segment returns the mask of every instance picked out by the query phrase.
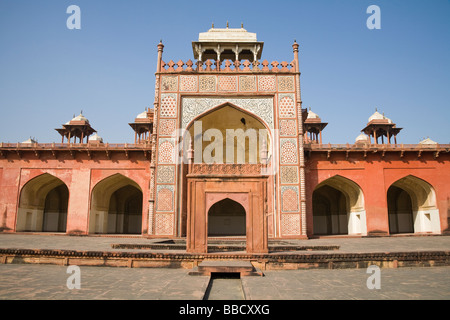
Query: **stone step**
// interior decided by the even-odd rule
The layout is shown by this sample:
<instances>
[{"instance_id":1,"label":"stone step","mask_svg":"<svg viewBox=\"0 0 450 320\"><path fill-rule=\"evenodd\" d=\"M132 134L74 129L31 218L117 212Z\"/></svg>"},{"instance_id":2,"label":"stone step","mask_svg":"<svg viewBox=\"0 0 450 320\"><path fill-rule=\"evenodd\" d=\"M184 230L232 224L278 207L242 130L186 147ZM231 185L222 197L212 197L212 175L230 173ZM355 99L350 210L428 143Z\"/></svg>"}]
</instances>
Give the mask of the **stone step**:
<instances>
[{"instance_id":1,"label":"stone step","mask_svg":"<svg viewBox=\"0 0 450 320\"><path fill-rule=\"evenodd\" d=\"M234 260L204 260L195 268L188 274L193 275L202 275L211 276L212 273L238 273L242 276L263 276L262 271L256 268L252 265L250 261Z\"/></svg>"}]
</instances>

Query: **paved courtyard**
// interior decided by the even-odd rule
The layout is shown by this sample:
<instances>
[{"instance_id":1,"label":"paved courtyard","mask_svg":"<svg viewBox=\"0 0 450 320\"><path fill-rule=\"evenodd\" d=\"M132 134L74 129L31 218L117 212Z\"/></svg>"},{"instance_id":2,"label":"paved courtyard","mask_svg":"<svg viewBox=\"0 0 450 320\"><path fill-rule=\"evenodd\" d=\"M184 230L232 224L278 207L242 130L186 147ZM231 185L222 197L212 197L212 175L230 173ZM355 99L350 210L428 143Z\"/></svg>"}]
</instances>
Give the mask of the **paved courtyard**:
<instances>
[{"instance_id":1,"label":"paved courtyard","mask_svg":"<svg viewBox=\"0 0 450 320\"><path fill-rule=\"evenodd\" d=\"M0 299L17 300L52 300L56 299L69 300L129 299L142 300L201 300L208 286L209 276L190 276L187 269L95 267L81 266L79 270L80 289L70 289L67 284L74 274L68 272L68 267L64 266L37 264L0 264ZM394 299L441 299L450 300L450 266L421 267L390 269L380 269L379 285L380 289L368 289L367 279L373 275L365 269L347 269L273 270L265 270L265 277L242 277L241 283L243 295L234 295L230 288L236 288L236 283L223 281L223 295L220 290L211 291L210 298L232 300L228 297L244 297L248 300L288 300L371 299L383 300ZM340 245L338 252L384 252L450 250L450 237L444 236L430 237L343 238L331 239L298 240L298 244L311 245ZM84 237L8 234L0 234L0 248L57 249L105 251L120 251L125 249L111 249L111 243L146 243L159 241L140 238Z\"/></svg>"},{"instance_id":2,"label":"paved courtyard","mask_svg":"<svg viewBox=\"0 0 450 320\"><path fill-rule=\"evenodd\" d=\"M2 264L0 268L0 299L16 300L57 300L109 300L113 299L150 300L202 300L210 278L203 276L189 276L184 269L113 268L109 267L80 267L80 289L69 289L67 283L73 273L67 273L67 267L51 265ZM404 300L417 299L450 300L450 267L416 268L381 269L380 289L367 289L367 279L372 275L366 273L366 269L305 270L265 271L265 277L244 277L241 280L246 300L298 300L361 299L368 300L399 299ZM214 294L214 299L229 299L230 295L224 292L222 296Z\"/></svg>"}]
</instances>

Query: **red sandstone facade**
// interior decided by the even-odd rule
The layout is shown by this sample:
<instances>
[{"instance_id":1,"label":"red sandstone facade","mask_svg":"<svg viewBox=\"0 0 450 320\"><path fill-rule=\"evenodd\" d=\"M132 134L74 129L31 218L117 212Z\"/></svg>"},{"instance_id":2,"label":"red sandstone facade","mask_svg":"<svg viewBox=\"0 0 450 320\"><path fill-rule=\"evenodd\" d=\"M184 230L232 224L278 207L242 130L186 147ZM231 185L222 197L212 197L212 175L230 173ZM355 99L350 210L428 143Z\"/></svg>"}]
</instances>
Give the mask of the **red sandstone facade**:
<instances>
[{"instance_id":1,"label":"red sandstone facade","mask_svg":"<svg viewBox=\"0 0 450 320\"><path fill-rule=\"evenodd\" d=\"M167 62L162 61L163 45L159 43L154 107L139 115L130 125L135 133L135 144L107 144L98 139L83 141L95 131L81 114L58 130L62 137L61 144L40 144L36 143L0 144L0 227L3 232L59 232L78 235L109 234L140 234L146 237L177 237L186 238L188 252L207 252L208 237L246 237L248 253L267 253L269 239L280 238L304 239L324 235L348 235L361 236L403 234L442 234L449 229L450 195L450 145L429 144L405 145L397 144L397 136L401 129L376 111L355 144L337 145L322 145L322 131L326 126L315 113L302 108L298 51L298 43L293 44L293 60L289 62L259 62L263 44L244 29L212 29L193 43L195 62ZM250 137L244 138L243 161L239 161L239 142L235 142L229 150L225 144L213 144L207 132L224 135L227 129L237 132L264 131L268 136L258 136L254 142L258 146L253 153ZM173 135L176 130L185 130L179 135ZM233 161L226 158L233 151ZM201 130L197 131L196 123L201 123Z\"/></svg>"}]
</instances>

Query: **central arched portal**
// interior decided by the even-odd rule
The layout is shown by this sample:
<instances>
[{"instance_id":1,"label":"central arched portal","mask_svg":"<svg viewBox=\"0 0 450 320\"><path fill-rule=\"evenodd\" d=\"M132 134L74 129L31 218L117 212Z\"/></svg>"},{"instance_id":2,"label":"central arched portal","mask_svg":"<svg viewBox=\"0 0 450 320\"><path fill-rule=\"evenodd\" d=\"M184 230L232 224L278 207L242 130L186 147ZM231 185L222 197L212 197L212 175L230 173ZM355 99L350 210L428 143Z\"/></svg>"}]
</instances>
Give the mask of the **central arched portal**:
<instances>
[{"instance_id":1,"label":"central arched portal","mask_svg":"<svg viewBox=\"0 0 450 320\"><path fill-rule=\"evenodd\" d=\"M244 207L239 203L228 198L227 198L212 205L208 212L208 236L246 236L246 213Z\"/></svg>"},{"instance_id":2,"label":"central arched portal","mask_svg":"<svg viewBox=\"0 0 450 320\"><path fill-rule=\"evenodd\" d=\"M208 253L208 237L245 237L247 253L268 253L267 232L267 210L273 206L273 186L273 177L269 177L266 171L272 155L272 148L270 128L254 113L227 102L212 108L199 115L188 123L183 140L189 163L185 165L181 174L183 178L183 189L187 198L185 209L186 215L186 223L187 253Z\"/></svg>"}]
</instances>

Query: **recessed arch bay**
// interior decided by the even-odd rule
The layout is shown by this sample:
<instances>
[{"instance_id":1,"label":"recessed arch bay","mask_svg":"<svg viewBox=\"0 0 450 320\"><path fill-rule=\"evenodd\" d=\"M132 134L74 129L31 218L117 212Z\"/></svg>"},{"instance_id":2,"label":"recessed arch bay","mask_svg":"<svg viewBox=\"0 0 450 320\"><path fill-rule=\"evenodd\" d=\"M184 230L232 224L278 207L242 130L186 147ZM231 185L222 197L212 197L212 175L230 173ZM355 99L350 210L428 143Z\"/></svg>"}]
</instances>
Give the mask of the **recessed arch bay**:
<instances>
[{"instance_id":1,"label":"recessed arch bay","mask_svg":"<svg viewBox=\"0 0 450 320\"><path fill-rule=\"evenodd\" d=\"M230 103L256 115L266 122L266 124L270 129L274 128L273 97L261 98L209 98L187 97L183 97L181 102L182 116L182 129L186 129L188 124L201 114L218 106L223 104Z\"/></svg>"},{"instance_id":2,"label":"recessed arch bay","mask_svg":"<svg viewBox=\"0 0 450 320\"><path fill-rule=\"evenodd\" d=\"M20 192L19 205L17 216L16 231L47 232L66 232L67 215L69 196L69 189L63 181L56 177L48 173L44 173L32 179L25 184Z\"/></svg>"},{"instance_id":3,"label":"recessed arch bay","mask_svg":"<svg viewBox=\"0 0 450 320\"><path fill-rule=\"evenodd\" d=\"M121 174L115 174L102 180L96 184L92 190L91 197L90 220L89 229L89 233L133 234L140 234L142 223L142 209L143 195L140 186L133 180Z\"/></svg>"}]
</instances>

